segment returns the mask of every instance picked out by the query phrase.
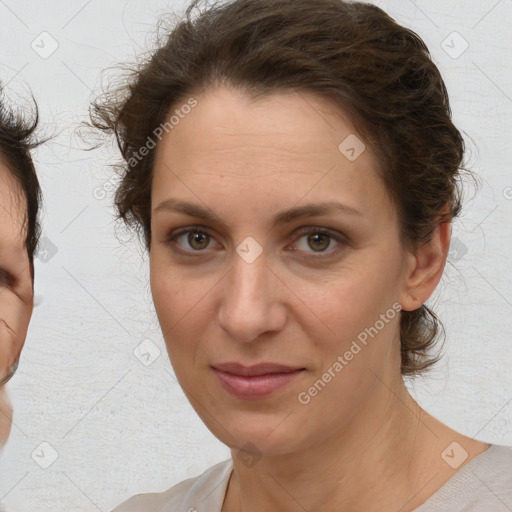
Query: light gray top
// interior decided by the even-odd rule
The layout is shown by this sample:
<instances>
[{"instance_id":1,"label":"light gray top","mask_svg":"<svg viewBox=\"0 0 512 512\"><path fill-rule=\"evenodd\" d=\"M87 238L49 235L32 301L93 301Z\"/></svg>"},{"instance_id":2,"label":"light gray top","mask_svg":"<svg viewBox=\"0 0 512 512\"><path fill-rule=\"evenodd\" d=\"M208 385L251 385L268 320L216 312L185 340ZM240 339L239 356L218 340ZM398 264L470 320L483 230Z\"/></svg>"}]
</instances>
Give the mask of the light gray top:
<instances>
[{"instance_id":1,"label":"light gray top","mask_svg":"<svg viewBox=\"0 0 512 512\"><path fill-rule=\"evenodd\" d=\"M496 445L491 445L487 450L473 459L461 469L421 506L415 509L415 512L512 512L512 447ZM161 493L141 494L134 496L117 507L113 512L221 512L229 478L233 468L231 459L209 468L199 476L184 481Z\"/></svg>"}]
</instances>

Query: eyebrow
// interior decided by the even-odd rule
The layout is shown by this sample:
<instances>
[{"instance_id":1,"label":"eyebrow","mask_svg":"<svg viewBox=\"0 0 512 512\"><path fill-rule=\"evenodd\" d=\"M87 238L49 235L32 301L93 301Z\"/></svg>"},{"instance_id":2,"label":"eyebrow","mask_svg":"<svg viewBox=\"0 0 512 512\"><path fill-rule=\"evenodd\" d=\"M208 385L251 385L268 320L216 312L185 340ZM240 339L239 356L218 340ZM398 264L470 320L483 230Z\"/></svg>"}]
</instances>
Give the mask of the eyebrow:
<instances>
[{"instance_id":1,"label":"eyebrow","mask_svg":"<svg viewBox=\"0 0 512 512\"><path fill-rule=\"evenodd\" d=\"M339 212L345 213L362 217L362 213L355 209L347 205L336 202L321 202L323 203L309 204L284 210L276 214L272 220L272 227L281 224L287 224L301 218L308 217L326 215ZM216 222L225 227L227 226L223 220L212 211L199 205L170 198L161 202L153 211L155 212L166 211L173 211L183 213L193 217L207 221Z\"/></svg>"}]
</instances>

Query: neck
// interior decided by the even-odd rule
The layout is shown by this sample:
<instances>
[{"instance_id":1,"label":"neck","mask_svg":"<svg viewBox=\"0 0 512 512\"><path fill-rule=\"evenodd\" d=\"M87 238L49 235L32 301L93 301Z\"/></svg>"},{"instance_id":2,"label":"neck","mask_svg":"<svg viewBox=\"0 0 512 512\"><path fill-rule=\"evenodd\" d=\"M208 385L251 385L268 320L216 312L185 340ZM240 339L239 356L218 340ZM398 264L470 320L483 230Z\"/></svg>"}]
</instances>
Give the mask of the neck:
<instances>
[{"instance_id":1,"label":"neck","mask_svg":"<svg viewBox=\"0 0 512 512\"><path fill-rule=\"evenodd\" d=\"M233 457L234 472L230 481L223 510L229 512L283 511L328 510L361 511L404 510L403 505L420 500L417 507L424 499L417 495L419 489L423 488L431 476L428 471L434 456L430 447L440 438L423 420L424 413L407 391L401 378L399 382L388 383L376 376L377 381L372 399L359 410L350 423L333 432L332 436L301 451L283 455L262 457L253 467L246 467L238 457Z\"/></svg>"}]
</instances>

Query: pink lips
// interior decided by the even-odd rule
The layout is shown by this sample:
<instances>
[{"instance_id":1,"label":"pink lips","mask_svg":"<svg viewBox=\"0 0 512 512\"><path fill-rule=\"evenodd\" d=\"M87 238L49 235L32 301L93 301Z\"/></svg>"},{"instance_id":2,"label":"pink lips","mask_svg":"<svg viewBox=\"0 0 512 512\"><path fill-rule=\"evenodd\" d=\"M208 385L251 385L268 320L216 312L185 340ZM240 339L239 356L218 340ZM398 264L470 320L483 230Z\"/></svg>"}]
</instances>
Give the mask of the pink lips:
<instances>
[{"instance_id":1,"label":"pink lips","mask_svg":"<svg viewBox=\"0 0 512 512\"><path fill-rule=\"evenodd\" d=\"M226 363L213 366L213 369L217 376L223 388L235 396L242 399L253 399L264 398L272 394L285 386L303 372L305 368L297 368L271 363L263 363L248 367L242 365L237 363Z\"/></svg>"}]
</instances>

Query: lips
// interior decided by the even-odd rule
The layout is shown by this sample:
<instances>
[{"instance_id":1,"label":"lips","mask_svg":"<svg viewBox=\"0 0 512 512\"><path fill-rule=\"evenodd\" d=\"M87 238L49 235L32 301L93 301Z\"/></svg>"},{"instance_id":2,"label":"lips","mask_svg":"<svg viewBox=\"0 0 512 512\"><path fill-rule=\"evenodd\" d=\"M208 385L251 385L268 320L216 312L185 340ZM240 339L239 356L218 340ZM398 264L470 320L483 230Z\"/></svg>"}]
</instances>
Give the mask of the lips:
<instances>
[{"instance_id":1,"label":"lips","mask_svg":"<svg viewBox=\"0 0 512 512\"><path fill-rule=\"evenodd\" d=\"M255 399L268 397L284 387L304 372L304 368L290 366L273 363L262 363L251 366L245 366L238 363L231 362L216 365L212 367L222 387L237 398L244 399Z\"/></svg>"},{"instance_id":2,"label":"lips","mask_svg":"<svg viewBox=\"0 0 512 512\"><path fill-rule=\"evenodd\" d=\"M213 366L218 370L235 375L244 376L256 376L279 373L288 373L304 369L299 367L293 367L272 363L262 363L251 366L245 366L238 363L225 363Z\"/></svg>"}]
</instances>

